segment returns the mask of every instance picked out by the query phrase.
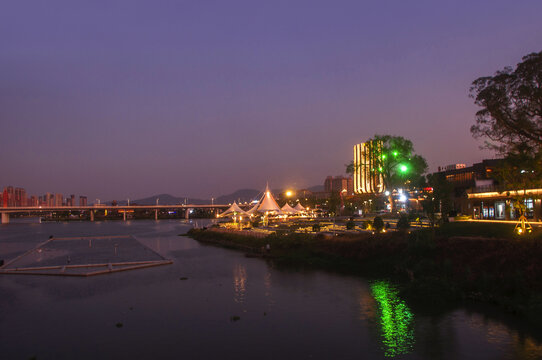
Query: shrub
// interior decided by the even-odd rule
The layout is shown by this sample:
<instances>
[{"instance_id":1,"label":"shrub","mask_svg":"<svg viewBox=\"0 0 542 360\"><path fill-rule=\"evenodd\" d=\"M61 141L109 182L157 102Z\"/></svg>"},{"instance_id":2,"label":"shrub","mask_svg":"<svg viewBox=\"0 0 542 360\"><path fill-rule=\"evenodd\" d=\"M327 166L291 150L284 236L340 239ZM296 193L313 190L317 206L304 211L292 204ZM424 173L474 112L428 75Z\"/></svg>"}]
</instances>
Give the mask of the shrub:
<instances>
[{"instance_id":1,"label":"shrub","mask_svg":"<svg viewBox=\"0 0 542 360\"><path fill-rule=\"evenodd\" d=\"M371 221L367 220L364 220L362 223L362 228L365 229L366 229L370 230L372 226L372 225Z\"/></svg>"},{"instance_id":2,"label":"shrub","mask_svg":"<svg viewBox=\"0 0 542 360\"><path fill-rule=\"evenodd\" d=\"M376 216L373 220L373 224L372 225L374 229L378 232L381 232L384 227L384 223L382 218L380 216Z\"/></svg>"},{"instance_id":3,"label":"shrub","mask_svg":"<svg viewBox=\"0 0 542 360\"><path fill-rule=\"evenodd\" d=\"M346 222L346 229L349 230L354 230L355 228L355 222L352 220L348 220L350 221Z\"/></svg>"},{"instance_id":4,"label":"shrub","mask_svg":"<svg viewBox=\"0 0 542 360\"><path fill-rule=\"evenodd\" d=\"M318 223L314 224L313 223L312 230L314 232L319 232L321 229L320 224Z\"/></svg>"}]
</instances>

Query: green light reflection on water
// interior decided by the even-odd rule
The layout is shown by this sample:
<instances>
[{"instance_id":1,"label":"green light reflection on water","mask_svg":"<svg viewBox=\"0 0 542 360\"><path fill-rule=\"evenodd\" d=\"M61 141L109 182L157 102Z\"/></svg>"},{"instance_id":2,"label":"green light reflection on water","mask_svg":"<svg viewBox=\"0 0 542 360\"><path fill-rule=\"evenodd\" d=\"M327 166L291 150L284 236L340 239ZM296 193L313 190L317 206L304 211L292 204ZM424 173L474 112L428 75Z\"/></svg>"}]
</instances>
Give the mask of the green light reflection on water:
<instances>
[{"instance_id":1,"label":"green light reflection on water","mask_svg":"<svg viewBox=\"0 0 542 360\"><path fill-rule=\"evenodd\" d=\"M404 301L399 298L396 290L387 281L377 281L370 285L372 294L378 305L378 316L382 332L384 352L384 356L391 357L403 354L407 354L411 352L415 343L414 330L414 315Z\"/></svg>"}]
</instances>

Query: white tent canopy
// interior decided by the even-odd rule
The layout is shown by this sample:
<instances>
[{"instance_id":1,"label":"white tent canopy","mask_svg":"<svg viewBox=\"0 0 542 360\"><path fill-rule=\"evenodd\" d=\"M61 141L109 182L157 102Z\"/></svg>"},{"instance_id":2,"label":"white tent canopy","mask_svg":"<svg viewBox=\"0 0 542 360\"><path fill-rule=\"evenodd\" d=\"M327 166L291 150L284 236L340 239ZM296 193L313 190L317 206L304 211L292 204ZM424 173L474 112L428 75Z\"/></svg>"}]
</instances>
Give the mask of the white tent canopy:
<instances>
[{"instance_id":1,"label":"white tent canopy","mask_svg":"<svg viewBox=\"0 0 542 360\"><path fill-rule=\"evenodd\" d=\"M294 214L298 213L298 210L292 208L287 202L281 209L282 212L286 214Z\"/></svg>"},{"instance_id":2,"label":"white tent canopy","mask_svg":"<svg viewBox=\"0 0 542 360\"><path fill-rule=\"evenodd\" d=\"M259 207L260 202L259 202L255 204L251 209L246 212L248 215L252 215L256 213L257 211L258 205Z\"/></svg>"},{"instance_id":3,"label":"white tent canopy","mask_svg":"<svg viewBox=\"0 0 542 360\"><path fill-rule=\"evenodd\" d=\"M246 215L247 213L239 207L235 201L234 202L227 210L226 210L220 214L219 213L219 217L223 217L231 215L235 216L238 215Z\"/></svg>"},{"instance_id":4,"label":"white tent canopy","mask_svg":"<svg viewBox=\"0 0 542 360\"><path fill-rule=\"evenodd\" d=\"M300 204L302 203L297 203L297 205L293 208L296 210L300 212L306 211L306 209Z\"/></svg>"},{"instance_id":5,"label":"white tent canopy","mask_svg":"<svg viewBox=\"0 0 542 360\"><path fill-rule=\"evenodd\" d=\"M258 212L276 212L280 214L281 210L277 203L270 192L268 187L266 187L266 189L265 193L263 197L260 201L259 205L257 209Z\"/></svg>"}]
</instances>

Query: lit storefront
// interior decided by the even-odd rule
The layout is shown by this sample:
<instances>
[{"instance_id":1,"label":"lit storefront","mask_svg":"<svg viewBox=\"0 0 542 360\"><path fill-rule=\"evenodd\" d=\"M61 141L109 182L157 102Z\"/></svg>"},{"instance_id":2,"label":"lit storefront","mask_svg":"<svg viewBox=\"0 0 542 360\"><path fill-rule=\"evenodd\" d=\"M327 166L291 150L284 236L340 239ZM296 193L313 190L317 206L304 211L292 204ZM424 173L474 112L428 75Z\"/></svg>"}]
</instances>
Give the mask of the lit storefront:
<instances>
[{"instance_id":1,"label":"lit storefront","mask_svg":"<svg viewBox=\"0 0 542 360\"><path fill-rule=\"evenodd\" d=\"M517 219L521 214L521 208L525 213L526 218L538 221L542 219L542 205L540 197L542 196L542 189L529 189L521 191L487 192L471 193L467 194L469 201L469 208L474 219L483 219L512 220Z\"/></svg>"}]
</instances>

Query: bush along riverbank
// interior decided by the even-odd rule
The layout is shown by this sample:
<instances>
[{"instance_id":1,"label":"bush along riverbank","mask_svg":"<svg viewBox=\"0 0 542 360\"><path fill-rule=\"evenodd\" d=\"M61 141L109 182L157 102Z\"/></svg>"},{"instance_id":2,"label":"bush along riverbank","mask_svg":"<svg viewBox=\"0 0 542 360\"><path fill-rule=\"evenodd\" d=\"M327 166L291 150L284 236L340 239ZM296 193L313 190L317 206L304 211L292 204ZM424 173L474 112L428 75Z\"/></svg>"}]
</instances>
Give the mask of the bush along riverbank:
<instances>
[{"instance_id":1,"label":"bush along riverbank","mask_svg":"<svg viewBox=\"0 0 542 360\"><path fill-rule=\"evenodd\" d=\"M417 307L452 304L462 301L491 304L522 317L542 329L542 239L504 239L468 237L450 237L424 229L409 234L397 232L373 235L369 233L337 236L332 238L309 234L269 235L265 239L232 233L221 233L203 229L193 229L187 235L199 241L241 250L250 255L268 257L279 266L298 267L314 267L343 272L362 275L370 279L390 278L397 284L402 296ZM271 250L265 250L268 243Z\"/></svg>"}]
</instances>

